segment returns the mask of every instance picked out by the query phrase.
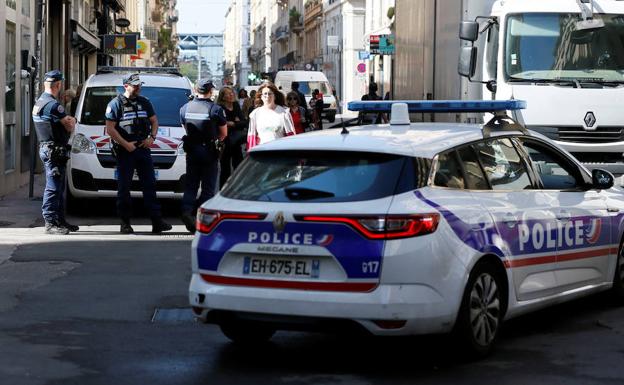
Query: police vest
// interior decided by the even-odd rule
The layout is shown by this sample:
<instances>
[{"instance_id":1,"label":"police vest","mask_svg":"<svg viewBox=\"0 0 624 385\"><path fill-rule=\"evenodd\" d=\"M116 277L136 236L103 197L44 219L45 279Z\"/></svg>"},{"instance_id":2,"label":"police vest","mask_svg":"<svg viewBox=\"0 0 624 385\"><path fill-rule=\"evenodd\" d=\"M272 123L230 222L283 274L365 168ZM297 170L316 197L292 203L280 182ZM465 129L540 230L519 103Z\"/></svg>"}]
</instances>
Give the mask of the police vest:
<instances>
[{"instance_id":1,"label":"police vest","mask_svg":"<svg viewBox=\"0 0 624 385\"><path fill-rule=\"evenodd\" d=\"M121 118L116 124L116 128L122 137L127 141L140 141L144 140L149 136L151 125L146 111L143 106L142 101L143 101L139 96L134 103L133 103L123 95L119 95L118 98L122 107Z\"/></svg>"},{"instance_id":2,"label":"police vest","mask_svg":"<svg viewBox=\"0 0 624 385\"><path fill-rule=\"evenodd\" d=\"M217 138L217 129L215 121L211 119L211 115L214 105L210 100L204 99L194 99L187 104L185 115L185 127L187 134L187 141L191 144L204 144L213 141Z\"/></svg>"},{"instance_id":3,"label":"police vest","mask_svg":"<svg viewBox=\"0 0 624 385\"><path fill-rule=\"evenodd\" d=\"M58 102L55 98L48 94L43 94L36 102L33 108L32 115L36 133L40 142L47 142L52 141L59 145L67 145L70 135L70 134L59 120L55 120L48 110L47 114L44 109L51 103Z\"/></svg>"}]
</instances>

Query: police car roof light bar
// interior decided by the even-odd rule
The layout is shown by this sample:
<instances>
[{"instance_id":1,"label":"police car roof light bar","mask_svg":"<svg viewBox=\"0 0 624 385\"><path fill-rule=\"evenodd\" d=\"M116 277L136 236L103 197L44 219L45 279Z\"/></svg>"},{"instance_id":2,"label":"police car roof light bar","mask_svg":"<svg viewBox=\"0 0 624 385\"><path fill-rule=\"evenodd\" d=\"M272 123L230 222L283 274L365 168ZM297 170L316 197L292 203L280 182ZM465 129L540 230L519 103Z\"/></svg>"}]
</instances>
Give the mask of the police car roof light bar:
<instances>
[{"instance_id":1,"label":"police car roof light bar","mask_svg":"<svg viewBox=\"0 0 624 385\"><path fill-rule=\"evenodd\" d=\"M162 73L171 74L175 75L182 76L178 68L174 67L133 67L111 66L101 66L97 68L97 74L104 73L122 72L133 73Z\"/></svg>"},{"instance_id":2,"label":"police car roof light bar","mask_svg":"<svg viewBox=\"0 0 624 385\"><path fill-rule=\"evenodd\" d=\"M430 101L414 100L397 100L395 101L353 101L348 103L348 110L353 111L380 112L391 112L392 105L396 103L405 103L408 107L409 113L429 113L478 112L488 112L492 113L511 110L518 110L526 108L526 102L519 100L497 100L487 101L477 100L473 101L451 100L434 100Z\"/></svg>"}]
</instances>

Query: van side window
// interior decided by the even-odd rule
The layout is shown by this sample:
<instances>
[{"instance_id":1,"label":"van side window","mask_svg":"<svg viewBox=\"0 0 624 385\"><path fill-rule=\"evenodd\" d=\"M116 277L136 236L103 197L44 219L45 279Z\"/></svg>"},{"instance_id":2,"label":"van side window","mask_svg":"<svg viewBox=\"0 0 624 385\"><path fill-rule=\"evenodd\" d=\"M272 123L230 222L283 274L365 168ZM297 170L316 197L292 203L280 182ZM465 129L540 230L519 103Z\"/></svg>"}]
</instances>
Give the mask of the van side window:
<instances>
[{"instance_id":1,"label":"van side window","mask_svg":"<svg viewBox=\"0 0 624 385\"><path fill-rule=\"evenodd\" d=\"M513 145L510 139L505 138L476 143L475 147L482 165L493 190L515 190L532 189L533 185L527 171L524 162Z\"/></svg>"},{"instance_id":2,"label":"van side window","mask_svg":"<svg viewBox=\"0 0 624 385\"><path fill-rule=\"evenodd\" d=\"M443 187L459 189L465 189L465 183L459 160L455 151L451 151L449 152L443 153L438 156L438 165L434 179L434 186Z\"/></svg>"}]
</instances>

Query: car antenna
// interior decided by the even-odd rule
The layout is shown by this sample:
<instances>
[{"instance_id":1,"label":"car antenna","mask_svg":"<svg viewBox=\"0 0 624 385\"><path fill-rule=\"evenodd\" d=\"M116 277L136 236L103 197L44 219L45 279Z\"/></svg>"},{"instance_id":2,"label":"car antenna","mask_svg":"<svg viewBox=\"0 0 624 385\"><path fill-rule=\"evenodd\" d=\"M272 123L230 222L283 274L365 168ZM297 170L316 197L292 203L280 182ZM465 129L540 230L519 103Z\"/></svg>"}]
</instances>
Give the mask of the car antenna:
<instances>
[{"instance_id":1,"label":"car antenna","mask_svg":"<svg viewBox=\"0 0 624 385\"><path fill-rule=\"evenodd\" d=\"M342 104L342 102L341 100L338 104L338 105L340 109L341 123L342 128L341 135L345 135L350 133L349 132L346 127L344 120Z\"/></svg>"}]
</instances>

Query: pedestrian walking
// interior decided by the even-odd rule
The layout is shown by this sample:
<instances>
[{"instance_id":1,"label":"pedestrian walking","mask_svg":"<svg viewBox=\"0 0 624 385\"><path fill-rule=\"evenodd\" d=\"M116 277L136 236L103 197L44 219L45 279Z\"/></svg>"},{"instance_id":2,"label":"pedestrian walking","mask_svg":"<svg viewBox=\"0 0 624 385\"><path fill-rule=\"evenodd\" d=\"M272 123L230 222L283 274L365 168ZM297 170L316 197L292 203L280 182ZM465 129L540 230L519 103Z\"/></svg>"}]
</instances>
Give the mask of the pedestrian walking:
<instances>
[{"instance_id":1,"label":"pedestrian walking","mask_svg":"<svg viewBox=\"0 0 624 385\"><path fill-rule=\"evenodd\" d=\"M291 91L287 94L286 101L289 108L290 114L292 118L293 123L296 134L301 134L309 130L309 121L307 118L305 109L299 105L299 98L296 92Z\"/></svg>"},{"instance_id":2,"label":"pedestrian walking","mask_svg":"<svg viewBox=\"0 0 624 385\"><path fill-rule=\"evenodd\" d=\"M243 88L241 88L238 93L238 104L242 111L242 109L244 102L248 97L247 91Z\"/></svg>"},{"instance_id":3,"label":"pedestrian walking","mask_svg":"<svg viewBox=\"0 0 624 385\"><path fill-rule=\"evenodd\" d=\"M324 105L323 95L319 89L313 89L312 96L309 104L312 110L312 119L314 126L314 130L323 130L322 120Z\"/></svg>"},{"instance_id":4,"label":"pedestrian walking","mask_svg":"<svg viewBox=\"0 0 624 385\"><path fill-rule=\"evenodd\" d=\"M309 113L307 104L305 96L299 89L300 85L298 81L293 81L291 84L291 91L295 92L298 96L299 100L299 107L300 105L304 109L307 116L309 116Z\"/></svg>"},{"instance_id":5,"label":"pedestrian walking","mask_svg":"<svg viewBox=\"0 0 624 385\"><path fill-rule=\"evenodd\" d=\"M249 116L255 108L257 90L251 90L248 98L244 101L242 109L243 115L247 121L248 119L249 121Z\"/></svg>"},{"instance_id":6,"label":"pedestrian walking","mask_svg":"<svg viewBox=\"0 0 624 385\"><path fill-rule=\"evenodd\" d=\"M295 131L291 116L284 103L284 95L277 89L273 83L265 82L260 87L256 95L256 104L259 105L250 115L249 126L247 138L247 147L250 149L259 144L268 142L286 136L294 135Z\"/></svg>"},{"instance_id":7,"label":"pedestrian walking","mask_svg":"<svg viewBox=\"0 0 624 385\"><path fill-rule=\"evenodd\" d=\"M368 124L375 123L373 124L387 123L388 120L386 115L382 113L377 113L375 117L372 117L364 111L360 111L358 118L358 124ZM362 96L361 101L366 101L383 100L377 93L378 88L376 82L370 82L368 89L368 93Z\"/></svg>"},{"instance_id":8,"label":"pedestrian walking","mask_svg":"<svg viewBox=\"0 0 624 385\"><path fill-rule=\"evenodd\" d=\"M144 204L149 213L152 223L152 233L159 233L170 230L172 226L162 220L161 208L156 195L156 182L154 168L150 148L157 136L158 130L158 120L152 105L148 99L140 95L142 83L138 74L130 74L123 79L124 93L119 95L108 103L105 114L106 124L106 133L110 136L113 150L117 163L116 171L118 184L117 199L117 210L121 221L120 230L121 234L129 234L135 232L130 224L131 212L131 197L130 192L133 176L136 170L141 186Z\"/></svg>"},{"instance_id":9,"label":"pedestrian walking","mask_svg":"<svg viewBox=\"0 0 624 385\"><path fill-rule=\"evenodd\" d=\"M46 179L46 184L43 195L42 213L45 223L45 233L50 234L58 234L65 235L79 230L79 227L68 223L65 218L64 207L64 201L66 164L70 156L69 138L75 127L76 121L74 117L67 115L65 108L58 99L61 91L64 77L61 71L53 70L44 74L44 92L37 100L32 111L32 116L39 144L39 155L43 163Z\"/></svg>"},{"instance_id":10,"label":"pedestrian walking","mask_svg":"<svg viewBox=\"0 0 624 385\"><path fill-rule=\"evenodd\" d=\"M186 130L186 134L183 140L186 157L186 183L182 203L182 220L189 232L195 233L195 213L198 206L215 195L217 186L219 153L228 132L228 128L224 111L218 104L212 102L212 92L214 84L206 79L199 79L195 88L197 97L185 104L180 110L180 118L182 125ZM201 192L198 201L197 196L201 183ZM223 92L221 88L219 98Z\"/></svg>"},{"instance_id":11,"label":"pedestrian walking","mask_svg":"<svg viewBox=\"0 0 624 385\"><path fill-rule=\"evenodd\" d=\"M220 188L224 185L232 173L243 160L242 145L246 143L248 124L236 99L233 88L227 87L221 88L217 99L217 103L223 110L225 114L227 123L227 136L224 142L224 150L220 160Z\"/></svg>"}]
</instances>

